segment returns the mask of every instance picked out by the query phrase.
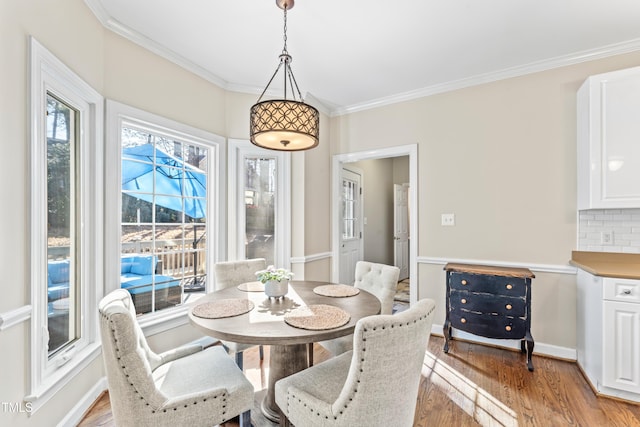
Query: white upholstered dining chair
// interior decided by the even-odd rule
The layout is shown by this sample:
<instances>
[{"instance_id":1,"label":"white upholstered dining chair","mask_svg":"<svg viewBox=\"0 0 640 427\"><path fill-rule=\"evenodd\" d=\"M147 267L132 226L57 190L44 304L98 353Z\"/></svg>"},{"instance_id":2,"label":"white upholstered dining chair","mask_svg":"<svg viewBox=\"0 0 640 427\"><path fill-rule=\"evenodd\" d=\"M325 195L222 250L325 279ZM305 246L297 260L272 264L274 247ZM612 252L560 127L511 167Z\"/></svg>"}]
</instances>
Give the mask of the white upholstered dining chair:
<instances>
[{"instance_id":1,"label":"white upholstered dining chair","mask_svg":"<svg viewBox=\"0 0 640 427\"><path fill-rule=\"evenodd\" d=\"M192 427L217 425L240 414L240 426L250 427L250 410L253 405L254 390L252 385L220 346L203 350L201 345L188 346L157 354L150 349L137 321L135 308L128 290L118 289L105 296L99 304L102 351L106 369L111 406L115 423L119 427L155 427L184 425Z\"/></svg>"},{"instance_id":2,"label":"white upholstered dining chair","mask_svg":"<svg viewBox=\"0 0 640 427\"><path fill-rule=\"evenodd\" d=\"M281 426L293 425L306 427L321 426L349 427L356 426L387 426L410 427L413 423L423 361L429 338L435 310L435 301L423 298L406 311L393 315L378 315L362 318L357 322L353 338L353 350L345 353L280 380L275 385L275 399L282 413Z\"/></svg>"},{"instance_id":3,"label":"white upholstered dining chair","mask_svg":"<svg viewBox=\"0 0 640 427\"><path fill-rule=\"evenodd\" d=\"M248 282L255 282L257 279L255 274L256 272L267 268L266 261L264 258L255 258L255 259L221 262L215 264L214 269L214 289L219 290L242 284ZM237 343L229 341L222 340L220 341L229 352L234 354L237 365L243 370L243 352L248 349L255 346L254 344ZM259 354L261 361L263 358L263 346L259 345Z\"/></svg>"},{"instance_id":4,"label":"white upholstered dining chair","mask_svg":"<svg viewBox=\"0 0 640 427\"><path fill-rule=\"evenodd\" d=\"M354 286L374 294L380 300L381 308L381 314L392 314L393 303L400 271L398 267L364 261L357 261L355 271L355 279ZM321 345L334 355L340 354L352 349L353 337L350 335L331 340L318 342Z\"/></svg>"}]
</instances>

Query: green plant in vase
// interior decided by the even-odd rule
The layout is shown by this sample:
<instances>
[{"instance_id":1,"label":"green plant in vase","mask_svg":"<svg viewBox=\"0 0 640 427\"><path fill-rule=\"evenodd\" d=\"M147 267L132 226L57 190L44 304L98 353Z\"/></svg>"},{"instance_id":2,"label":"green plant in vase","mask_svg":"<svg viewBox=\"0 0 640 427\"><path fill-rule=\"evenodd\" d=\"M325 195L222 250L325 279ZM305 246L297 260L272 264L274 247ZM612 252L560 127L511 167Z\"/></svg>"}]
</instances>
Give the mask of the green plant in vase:
<instances>
[{"instance_id":1,"label":"green plant in vase","mask_svg":"<svg viewBox=\"0 0 640 427\"><path fill-rule=\"evenodd\" d=\"M261 270L255 273L258 280L265 285L265 294L269 297L277 298L284 297L288 291L288 282L293 277L293 273L283 268L275 268L272 264L264 270Z\"/></svg>"}]
</instances>

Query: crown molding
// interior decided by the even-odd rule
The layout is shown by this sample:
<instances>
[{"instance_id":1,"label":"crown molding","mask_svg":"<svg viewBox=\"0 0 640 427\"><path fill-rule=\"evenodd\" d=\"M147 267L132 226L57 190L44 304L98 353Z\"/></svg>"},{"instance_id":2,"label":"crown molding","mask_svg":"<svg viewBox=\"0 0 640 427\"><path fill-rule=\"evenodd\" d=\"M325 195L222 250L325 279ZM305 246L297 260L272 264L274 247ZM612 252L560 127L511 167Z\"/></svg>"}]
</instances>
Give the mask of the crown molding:
<instances>
[{"instance_id":1,"label":"crown molding","mask_svg":"<svg viewBox=\"0 0 640 427\"><path fill-rule=\"evenodd\" d=\"M313 99L312 105L331 117L335 117L381 107L460 89L562 67L640 50L640 39L633 39L628 41L540 61L461 79L442 83L422 88L347 106L332 108L311 95ZM226 90L242 93L259 95L263 89L253 86L228 82L211 72L199 66L175 52L139 33L111 17L102 6L99 0L84 0L87 5L104 27L154 53L176 64L198 76Z\"/></svg>"},{"instance_id":2,"label":"crown molding","mask_svg":"<svg viewBox=\"0 0 640 427\"><path fill-rule=\"evenodd\" d=\"M434 85L423 88L344 107L333 110L331 116L334 117L389 105L456 90L478 85L562 67L632 52L640 50L640 38L625 42L608 45L603 47L584 51L518 66L457 80Z\"/></svg>"},{"instance_id":3,"label":"crown molding","mask_svg":"<svg viewBox=\"0 0 640 427\"><path fill-rule=\"evenodd\" d=\"M105 26L112 31L124 37L146 49L168 60L202 78L224 89L228 89L229 83L204 68L199 66L175 52L124 25L118 21L110 18L107 22Z\"/></svg>"},{"instance_id":4,"label":"crown molding","mask_svg":"<svg viewBox=\"0 0 640 427\"><path fill-rule=\"evenodd\" d=\"M85 3L102 24L106 27L106 22L111 18L103 7L101 2L98 0L84 0Z\"/></svg>"},{"instance_id":5,"label":"crown molding","mask_svg":"<svg viewBox=\"0 0 640 427\"><path fill-rule=\"evenodd\" d=\"M202 78L224 89L229 89L229 83L213 73L199 66L175 52L134 30L111 17L102 6L99 0L85 0L86 4L102 24L106 28L121 36L166 59Z\"/></svg>"},{"instance_id":6,"label":"crown molding","mask_svg":"<svg viewBox=\"0 0 640 427\"><path fill-rule=\"evenodd\" d=\"M103 7L99 0L85 0L85 2L104 27L154 53L166 59L225 90L259 96L265 88L260 87L229 82L160 44L116 20L111 17ZM321 112L327 115L332 115L332 110L308 92L306 102L316 108ZM269 97L276 97L282 94L276 90L272 89L265 92Z\"/></svg>"}]
</instances>

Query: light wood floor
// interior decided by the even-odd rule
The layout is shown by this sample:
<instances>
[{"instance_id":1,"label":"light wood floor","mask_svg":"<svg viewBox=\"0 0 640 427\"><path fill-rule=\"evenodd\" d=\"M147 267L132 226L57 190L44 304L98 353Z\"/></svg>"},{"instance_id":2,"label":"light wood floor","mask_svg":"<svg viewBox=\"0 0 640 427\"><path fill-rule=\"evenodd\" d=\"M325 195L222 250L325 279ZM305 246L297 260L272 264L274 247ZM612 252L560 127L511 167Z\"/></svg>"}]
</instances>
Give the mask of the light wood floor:
<instances>
[{"instance_id":1,"label":"light wood floor","mask_svg":"<svg viewBox=\"0 0 640 427\"><path fill-rule=\"evenodd\" d=\"M443 337L432 336L423 370L416 411L414 427L437 426L582 426L595 427L614 426L627 427L640 426L640 406L619 401L595 396L575 363L533 356L535 372L529 372L526 367L524 354L517 352L458 341L452 343L449 354L442 353ZM268 375L268 347L265 347L265 360L260 364L256 349L245 351L245 372L257 391L266 387ZM79 426L115 426L106 392L87 414ZM317 363L327 359L328 353L316 344L314 356ZM224 427L235 427L238 423L228 422Z\"/></svg>"}]
</instances>

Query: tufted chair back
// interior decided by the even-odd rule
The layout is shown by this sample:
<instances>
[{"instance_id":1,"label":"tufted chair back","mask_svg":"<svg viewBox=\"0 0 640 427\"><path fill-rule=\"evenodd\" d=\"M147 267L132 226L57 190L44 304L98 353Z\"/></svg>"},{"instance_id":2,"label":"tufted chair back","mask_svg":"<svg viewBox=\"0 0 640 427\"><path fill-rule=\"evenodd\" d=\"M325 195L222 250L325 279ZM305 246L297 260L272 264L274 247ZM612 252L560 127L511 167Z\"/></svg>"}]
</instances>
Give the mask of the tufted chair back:
<instances>
[{"instance_id":1,"label":"tufted chair back","mask_svg":"<svg viewBox=\"0 0 640 427\"><path fill-rule=\"evenodd\" d=\"M428 299L423 299L406 311L395 315L373 316L361 319L356 326L354 334L354 346L350 369L344 386L338 398L332 405L333 414L342 413L348 418L366 425L381 425L412 426L413 422L423 360L430 335L435 309L435 301ZM364 418L371 420L367 423Z\"/></svg>"},{"instance_id":2,"label":"tufted chair back","mask_svg":"<svg viewBox=\"0 0 640 427\"><path fill-rule=\"evenodd\" d=\"M160 406L166 401L166 397L155 386L152 373L161 363L161 357L151 350L136 319L135 308L128 291L121 288L105 296L100 302L99 306L102 344L106 369L110 388L117 390L116 394L122 397L111 401L114 413L122 413L129 410L129 405L120 405L126 401L139 401L143 398L152 405Z\"/></svg>"},{"instance_id":3,"label":"tufted chair back","mask_svg":"<svg viewBox=\"0 0 640 427\"><path fill-rule=\"evenodd\" d=\"M215 264L214 269L215 284L214 285L215 290L220 290L248 282L252 282L257 281L256 272L267 268L266 261L264 258L256 258L247 260L221 262ZM221 340L222 345L235 355L236 362L240 369L243 370L243 351L254 346L249 344L237 343L225 340ZM260 360L263 360L263 346L259 345Z\"/></svg>"},{"instance_id":4,"label":"tufted chair back","mask_svg":"<svg viewBox=\"0 0 640 427\"><path fill-rule=\"evenodd\" d=\"M220 424L240 414L240 424L245 427L250 426L250 411L253 401L253 387L222 348L215 346L205 350L199 345L186 345L157 354L150 349L136 318L135 307L128 290L118 289L105 296L99 303L100 323L103 357L106 369L112 410L115 423L120 427L164 427L185 426L196 427Z\"/></svg>"},{"instance_id":5,"label":"tufted chair back","mask_svg":"<svg viewBox=\"0 0 640 427\"><path fill-rule=\"evenodd\" d=\"M392 314L393 301L397 288L397 284L400 271L398 267L364 261L360 261L356 263L355 274L355 287L363 289L375 295L381 301L381 314Z\"/></svg>"},{"instance_id":6,"label":"tufted chair back","mask_svg":"<svg viewBox=\"0 0 640 427\"><path fill-rule=\"evenodd\" d=\"M410 309L393 315L376 315L360 319L356 324L353 340L353 351L342 354L278 381L275 386L277 403L287 419L283 425L337 427L366 426L370 427L385 426L412 427L413 423L424 357L430 335L435 309L435 302L431 299L423 299L412 305Z\"/></svg>"},{"instance_id":7,"label":"tufted chair back","mask_svg":"<svg viewBox=\"0 0 640 427\"><path fill-rule=\"evenodd\" d=\"M267 268L265 258L256 258L247 260L220 262L215 264L214 270L215 282L215 290L219 290L238 285L242 283L256 281L257 279L255 274L256 272Z\"/></svg>"}]
</instances>

